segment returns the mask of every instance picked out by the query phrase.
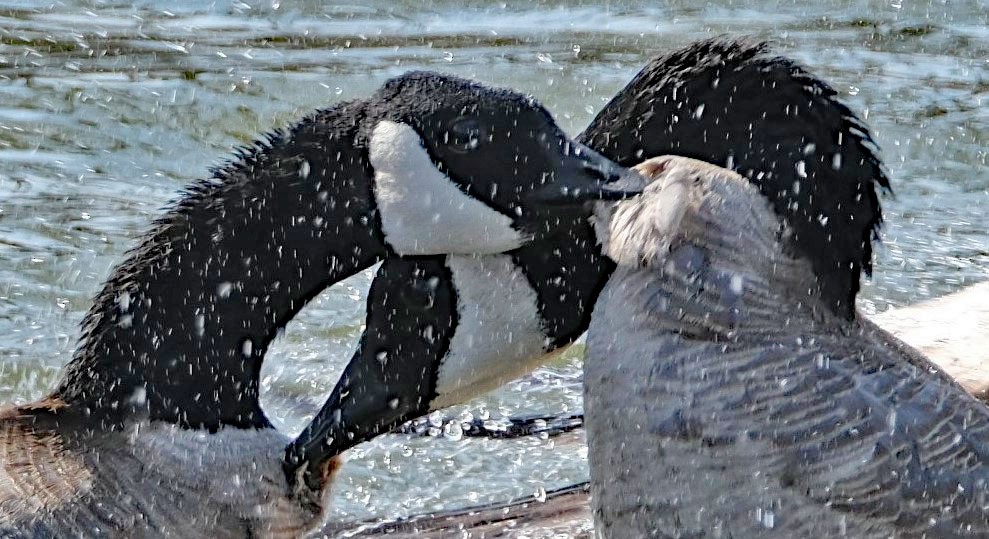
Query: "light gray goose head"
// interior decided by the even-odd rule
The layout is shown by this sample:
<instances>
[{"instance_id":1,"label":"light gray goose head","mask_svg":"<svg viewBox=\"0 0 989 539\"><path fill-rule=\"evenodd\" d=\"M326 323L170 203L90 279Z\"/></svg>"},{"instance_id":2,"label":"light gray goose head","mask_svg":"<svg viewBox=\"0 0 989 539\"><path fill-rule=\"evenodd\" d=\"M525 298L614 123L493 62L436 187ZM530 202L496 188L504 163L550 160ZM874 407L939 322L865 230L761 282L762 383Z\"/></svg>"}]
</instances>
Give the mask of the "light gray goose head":
<instances>
[{"instance_id":1,"label":"light gray goose head","mask_svg":"<svg viewBox=\"0 0 989 539\"><path fill-rule=\"evenodd\" d=\"M541 106L514 92L494 90L460 79L429 73L413 73L393 79L368 100L344 103L309 116L290 129L273 134L186 191L112 273L83 322L82 340L53 395L37 403L9 409L0 416L0 444L7 455L0 477L0 535L77 535L98 528L108 535L173 530L179 535L202 536L294 533L318 516L320 497L334 463L328 456L319 462L320 477L313 492L290 493L280 465L286 440L274 430L258 404L259 373L266 350L280 329L320 290L390 255L426 254L435 250L499 251L541 237L585 199L620 196L603 187L622 171L603 158L566 138Z\"/></svg>"},{"instance_id":2,"label":"light gray goose head","mask_svg":"<svg viewBox=\"0 0 989 539\"><path fill-rule=\"evenodd\" d=\"M804 249L794 244L794 233L774 210L771 202L747 179L725 168L685 157L663 156L645 161L633 168L643 175L634 179L647 185L624 185L634 180L622 180L617 186L644 190L641 196L619 203L598 203L592 219L603 253L617 263L618 280L631 273L653 271L667 280L681 280L685 287L696 290L692 300L678 306L681 311L677 322L685 329L696 322L699 329L734 334L751 323L766 323L765 316L774 319L785 316L790 305L798 306L815 319L845 316L833 310L834 303L821 296L820 280ZM666 296L652 298L662 304Z\"/></svg>"}]
</instances>

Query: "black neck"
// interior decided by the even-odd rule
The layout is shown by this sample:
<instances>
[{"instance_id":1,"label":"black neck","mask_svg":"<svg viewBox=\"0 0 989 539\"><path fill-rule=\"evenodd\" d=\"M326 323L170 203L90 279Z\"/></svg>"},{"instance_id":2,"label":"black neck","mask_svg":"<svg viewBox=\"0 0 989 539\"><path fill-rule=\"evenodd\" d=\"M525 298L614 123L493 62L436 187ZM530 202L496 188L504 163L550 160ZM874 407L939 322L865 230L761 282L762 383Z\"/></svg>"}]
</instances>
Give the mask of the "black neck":
<instances>
[{"instance_id":1,"label":"black neck","mask_svg":"<svg viewBox=\"0 0 989 539\"><path fill-rule=\"evenodd\" d=\"M539 311L552 348L564 346L573 342L588 328L593 307L598 295L614 268L614 263L602 254L587 214L582 211L572 216L561 217L554 236L530 243L512 252L513 261L520 267L537 294Z\"/></svg>"},{"instance_id":2,"label":"black neck","mask_svg":"<svg viewBox=\"0 0 989 539\"><path fill-rule=\"evenodd\" d=\"M84 337L56 393L69 404L84 406L106 423L115 424L133 414L149 414L151 419L170 421L188 427L214 429L227 425L245 428L270 426L258 402L259 374L265 352L278 331L321 289L377 262L384 252L371 207L369 168L364 150L354 146L354 133L364 110L359 102L322 112L251 150L243 152L240 160L216 171L214 179L194 186L162 219L112 275L84 321Z\"/></svg>"}]
</instances>

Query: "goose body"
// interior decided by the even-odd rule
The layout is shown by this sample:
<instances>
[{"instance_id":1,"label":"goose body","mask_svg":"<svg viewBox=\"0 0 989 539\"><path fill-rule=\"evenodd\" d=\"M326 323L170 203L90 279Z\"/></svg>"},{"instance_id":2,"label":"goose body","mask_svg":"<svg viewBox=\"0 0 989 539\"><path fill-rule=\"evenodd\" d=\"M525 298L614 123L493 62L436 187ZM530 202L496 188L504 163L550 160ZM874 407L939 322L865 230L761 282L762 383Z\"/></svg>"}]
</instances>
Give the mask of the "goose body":
<instances>
[{"instance_id":1,"label":"goose body","mask_svg":"<svg viewBox=\"0 0 989 539\"><path fill-rule=\"evenodd\" d=\"M587 199L621 197L603 185L621 175L622 169L567 138L544 109L527 97L450 77L420 71L392 79L367 100L345 103L313 114L286 131L274 134L186 191L112 273L83 322L83 336L55 391L42 401L0 410L0 537L292 537L317 524L336 453L313 454L300 474L285 461L286 439L267 421L258 399L260 367L268 347L281 328L320 290L390 255L427 255L433 251L458 252L471 237L470 253L507 250L551 232L567 209ZM422 273L406 319L389 323L417 324L417 312L433 303L439 291L427 273ZM436 341L423 332L418 339L428 348ZM521 155L528 166L516 166Z\"/></svg>"},{"instance_id":2,"label":"goose body","mask_svg":"<svg viewBox=\"0 0 989 539\"><path fill-rule=\"evenodd\" d=\"M989 477L989 410L922 355L857 314L848 319L822 291L820 274L769 199L748 180L730 171L689 159L671 157L650 161L641 168L654 179L640 199L598 210L596 216L605 252L619 264L593 310L585 369L585 405L595 529L601 537L782 537L847 535L857 537L975 537L989 533L984 486ZM835 233L852 233L859 224L836 225Z\"/></svg>"},{"instance_id":3,"label":"goose body","mask_svg":"<svg viewBox=\"0 0 989 539\"><path fill-rule=\"evenodd\" d=\"M319 522L319 508L304 504L289 496L288 483L282 471L282 453L289 439L273 429L251 430L228 428L212 433L184 429L165 422L135 423L127 430L104 432L95 428L54 399L0 412L0 449L5 459L0 471L0 537L165 537L188 538L297 537Z\"/></svg>"}]
</instances>

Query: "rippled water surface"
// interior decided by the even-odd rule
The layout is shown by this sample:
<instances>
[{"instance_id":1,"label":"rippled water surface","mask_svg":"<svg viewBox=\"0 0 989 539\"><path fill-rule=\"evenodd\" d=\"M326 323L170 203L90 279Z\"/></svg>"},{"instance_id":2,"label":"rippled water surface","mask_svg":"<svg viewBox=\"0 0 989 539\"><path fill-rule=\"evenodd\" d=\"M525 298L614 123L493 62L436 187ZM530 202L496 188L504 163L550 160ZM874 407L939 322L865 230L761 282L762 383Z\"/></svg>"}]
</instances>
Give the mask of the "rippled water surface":
<instances>
[{"instance_id":1,"label":"rippled water surface","mask_svg":"<svg viewBox=\"0 0 989 539\"><path fill-rule=\"evenodd\" d=\"M863 309L871 311L918 301L987 278L989 252L989 2L978 0L912 2L907 0L763 1L574 2L472 1L324 3L312 1L0 1L0 402L33 400L52 387L78 336L77 325L109 270L178 190L227 158L233 149L316 108L369 94L387 78L412 69L440 70L531 93L546 105L564 128L574 135L652 55L706 36L725 35L767 39L829 81L872 127L895 182L895 196L885 198L886 225L874 275L862 294ZM586 478L585 454L578 440L538 438L509 442L388 436L355 451L337 488L336 516L395 515L526 495ZM284 429L295 433L323 400L356 344L370 272L366 272L322 294L294 321L269 355L263 373L265 407ZM553 365L490 396L450 413L503 415L580 409L579 348Z\"/></svg>"}]
</instances>

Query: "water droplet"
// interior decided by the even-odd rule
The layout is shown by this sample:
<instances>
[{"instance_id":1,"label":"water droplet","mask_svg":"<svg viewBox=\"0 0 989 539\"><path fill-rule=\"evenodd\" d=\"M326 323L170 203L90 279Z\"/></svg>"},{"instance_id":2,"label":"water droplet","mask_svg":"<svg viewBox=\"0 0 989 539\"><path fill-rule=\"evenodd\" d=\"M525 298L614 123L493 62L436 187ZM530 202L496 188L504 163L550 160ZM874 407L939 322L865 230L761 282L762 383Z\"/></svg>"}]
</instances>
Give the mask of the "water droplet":
<instances>
[{"instance_id":1,"label":"water droplet","mask_svg":"<svg viewBox=\"0 0 989 539\"><path fill-rule=\"evenodd\" d=\"M233 288L233 283L226 281L220 283L217 287L217 294L219 298L224 299L229 297Z\"/></svg>"},{"instance_id":2,"label":"water droplet","mask_svg":"<svg viewBox=\"0 0 989 539\"><path fill-rule=\"evenodd\" d=\"M144 405L147 401L147 392L145 387L141 386L136 388L129 399L129 403L139 406Z\"/></svg>"},{"instance_id":3,"label":"water droplet","mask_svg":"<svg viewBox=\"0 0 989 539\"><path fill-rule=\"evenodd\" d=\"M310 169L310 164L307 160L303 160L299 168L298 174L301 179L305 179L309 176L311 168Z\"/></svg>"},{"instance_id":4,"label":"water droplet","mask_svg":"<svg viewBox=\"0 0 989 539\"><path fill-rule=\"evenodd\" d=\"M121 312L125 312L129 310L131 302L131 297L128 291L123 291L117 296L116 301L118 307Z\"/></svg>"},{"instance_id":5,"label":"water droplet","mask_svg":"<svg viewBox=\"0 0 989 539\"><path fill-rule=\"evenodd\" d=\"M248 338L243 341L241 349L243 356L248 358L252 356L253 350L253 344L252 340Z\"/></svg>"},{"instance_id":6,"label":"water droplet","mask_svg":"<svg viewBox=\"0 0 989 539\"><path fill-rule=\"evenodd\" d=\"M444 426L443 433L444 437L456 441L460 441L463 437L463 430L461 425L459 421L451 421Z\"/></svg>"},{"instance_id":7,"label":"water droplet","mask_svg":"<svg viewBox=\"0 0 989 539\"><path fill-rule=\"evenodd\" d=\"M731 276L730 283L730 289L734 294L739 295L743 292L744 279L740 274L735 274Z\"/></svg>"},{"instance_id":8,"label":"water droplet","mask_svg":"<svg viewBox=\"0 0 989 539\"><path fill-rule=\"evenodd\" d=\"M764 510L762 517L762 523L765 527L770 529L774 528L775 522L775 515L773 511L769 510Z\"/></svg>"}]
</instances>

